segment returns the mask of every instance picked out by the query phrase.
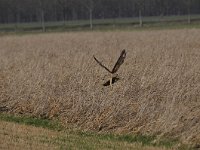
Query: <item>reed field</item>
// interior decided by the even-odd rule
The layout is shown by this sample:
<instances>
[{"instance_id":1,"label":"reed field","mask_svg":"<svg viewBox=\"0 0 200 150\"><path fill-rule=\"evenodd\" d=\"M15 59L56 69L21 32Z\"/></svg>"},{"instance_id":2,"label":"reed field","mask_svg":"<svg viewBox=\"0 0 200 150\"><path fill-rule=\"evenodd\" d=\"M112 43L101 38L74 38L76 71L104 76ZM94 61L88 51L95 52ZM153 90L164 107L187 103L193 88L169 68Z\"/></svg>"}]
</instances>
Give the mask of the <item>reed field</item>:
<instances>
[{"instance_id":1,"label":"reed field","mask_svg":"<svg viewBox=\"0 0 200 150\"><path fill-rule=\"evenodd\" d=\"M200 35L200 29L189 29L169 30L138 31L128 32L130 31L86 32L76 32L56 33L17 35L0 36L0 112L4 112L48 119L58 119L67 127L71 127L86 131L91 131L103 133L109 132L110 133L122 134L126 133L148 135L155 135L159 137L167 137L175 139L180 139L181 143L186 143L200 145ZM109 79L110 75L94 61L93 55L103 62L108 68L112 68L123 49L127 50L127 57L118 72L119 80L111 87L102 85Z\"/></svg>"}]
</instances>

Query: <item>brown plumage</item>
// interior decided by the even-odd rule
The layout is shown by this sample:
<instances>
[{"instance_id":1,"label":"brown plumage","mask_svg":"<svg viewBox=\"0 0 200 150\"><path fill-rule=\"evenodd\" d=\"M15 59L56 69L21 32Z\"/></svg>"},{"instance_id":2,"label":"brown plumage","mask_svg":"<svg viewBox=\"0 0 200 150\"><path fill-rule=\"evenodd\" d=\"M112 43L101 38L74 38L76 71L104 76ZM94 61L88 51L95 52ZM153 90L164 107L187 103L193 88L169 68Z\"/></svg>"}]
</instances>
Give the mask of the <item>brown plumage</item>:
<instances>
[{"instance_id":1,"label":"brown plumage","mask_svg":"<svg viewBox=\"0 0 200 150\"><path fill-rule=\"evenodd\" d=\"M126 57L126 52L127 51L123 50L120 55L120 56L114 66L112 70L110 70L104 65L94 56L93 56L96 62L102 67L106 70L113 75L114 74L118 71L121 65L123 64ZM111 77L110 81L108 81L104 84L107 85L108 85L109 82L111 86L112 84L112 83L117 81L119 78L118 78L111 76ZM116 78L117 80L115 80Z\"/></svg>"},{"instance_id":2,"label":"brown plumage","mask_svg":"<svg viewBox=\"0 0 200 150\"><path fill-rule=\"evenodd\" d=\"M110 70L99 61L98 60L95 56L93 56L95 60L98 64L109 72L112 73Z\"/></svg>"},{"instance_id":3,"label":"brown plumage","mask_svg":"<svg viewBox=\"0 0 200 150\"><path fill-rule=\"evenodd\" d=\"M123 50L120 55L120 56L117 61L115 65L112 70L112 73L116 73L121 65L122 65L126 57L126 52L127 51Z\"/></svg>"},{"instance_id":4,"label":"brown plumage","mask_svg":"<svg viewBox=\"0 0 200 150\"><path fill-rule=\"evenodd\" d=\"M127 51L123 50L120 55L120 56L114 66L111 72L105 65L104 65L94 56L93 56L95 60L98 64L109 72L113 74L117 72L120 67L123 63L126 57L126 52Z\"/></svg>"}]
</instances>

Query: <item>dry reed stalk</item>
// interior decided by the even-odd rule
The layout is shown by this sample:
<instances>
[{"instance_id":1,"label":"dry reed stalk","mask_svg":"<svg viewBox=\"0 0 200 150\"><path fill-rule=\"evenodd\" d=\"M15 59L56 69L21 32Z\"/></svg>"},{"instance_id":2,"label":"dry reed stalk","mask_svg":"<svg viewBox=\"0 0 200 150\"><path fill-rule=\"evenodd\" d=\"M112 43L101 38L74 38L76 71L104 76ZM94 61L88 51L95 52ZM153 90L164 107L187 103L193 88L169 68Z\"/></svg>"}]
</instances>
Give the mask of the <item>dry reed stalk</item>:
<instances>
[{"instance_id":1,"label":"dry reed stalk","mask_svg":"<svg viewBox=\"0 0 200 150\"><path fill-rule=\"evenodd\" d=\"M134 132L146 134L158 134L179 137L184 141L189 142L199 142L200 136L200 68L200 30L196 29L189 30L172 30L152 31L130 32L91 32L69 33L57 33L17 36L8 36L0 37L0 106L8 106L11 112L29 114L36 116L49 117L60 117L67 123L72 123L84 129L121 132ZM103 62L110 63L107 67L111 68L120 51L124 48L128 50L128 55L123 67L119 71L122 77L113 87L112 90L101 85L102 81L106 79L106 72L97 66L92 57L94 54L101 57Z\"/></svg>"}]
</instances>

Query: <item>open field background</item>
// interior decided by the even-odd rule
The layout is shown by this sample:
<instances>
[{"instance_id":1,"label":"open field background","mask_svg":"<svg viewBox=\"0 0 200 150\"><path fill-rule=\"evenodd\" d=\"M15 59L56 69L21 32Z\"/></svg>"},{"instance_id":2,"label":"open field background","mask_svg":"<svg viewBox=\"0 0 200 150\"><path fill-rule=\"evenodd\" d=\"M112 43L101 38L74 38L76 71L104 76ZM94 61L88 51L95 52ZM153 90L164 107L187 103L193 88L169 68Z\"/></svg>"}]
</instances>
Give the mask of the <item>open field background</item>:
<instances>
[{"instance_id":1,"label":"open field background","mask_svg":"<svg viewBox=\"0 0 200 150\"><path fill-rule=\"evenodd\" d=\"M135 134L156 135L174 138L179 138L184 143L193 143L200 144L200 59L200 30L197 29L170 30L150 31L128 32L123 31L115 32L96 32L56 33L16 36L6 36L0 37L0 111L6 111L10 113L22 114L44 118L59 118L64 125L86 130L91 130L99 132L131 133ZM122 49L127 49L127 58L119 71L120 80L112 88L101 86L108 79L110 75L96 64L92 57L94 55L110 68L112 67L119 55Z\"/></svg>"},{"instance_id":2,"label":"open field background","mask_svg":"<svg viewBox=\"0 0 200 150\"><path fill-rule=\"evenodd\" d=\"M154 28L158 29L169 28L200 28L200 15L190 15L191 22L192 23L188 24L188 16L186 15L181 15L179 16L160 16L142 17L143 23L143 27L139 27L139 19L138 17L130 18L124 18L102 19L94 19L93 22L93 30L116 30L120 29L127 30L133 30L150 29ZM45 22L46 31L48 32L57 31L81 31L86 30L84 31L90 30L90 21L88 20L73 20L75 21L70 21L62 22L64 21L54 22ZM33 22L31 23L22 23L4 24L0 24L0 32L1 34L5 33L14 32L18 33L35 32L42 32L42 26L41 22Z\"/></svg>"}]
</instances>

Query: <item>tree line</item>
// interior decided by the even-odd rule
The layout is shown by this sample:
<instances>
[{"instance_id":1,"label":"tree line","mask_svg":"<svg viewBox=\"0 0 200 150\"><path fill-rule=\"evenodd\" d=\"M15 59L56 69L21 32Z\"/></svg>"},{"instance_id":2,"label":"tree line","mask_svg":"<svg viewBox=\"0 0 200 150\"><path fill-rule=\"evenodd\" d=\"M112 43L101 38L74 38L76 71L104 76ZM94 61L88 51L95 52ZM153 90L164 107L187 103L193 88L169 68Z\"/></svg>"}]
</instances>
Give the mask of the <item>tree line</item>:
<instances>
[{"instance_id":1,"label":"tree line","mask_svg":"<svg viewBox=\"0 0 200 150\"><path fill-rule=\"evenodd\" d=\"M34 22L46 22L46 21L50 22L59 21L77 20L90 19L92 22L92 19L118 18L130 17L149 16L160 16L177 15L200 14L200 0L0 0L0 23L11 23Z\"/></svg>"}]
</instances>

